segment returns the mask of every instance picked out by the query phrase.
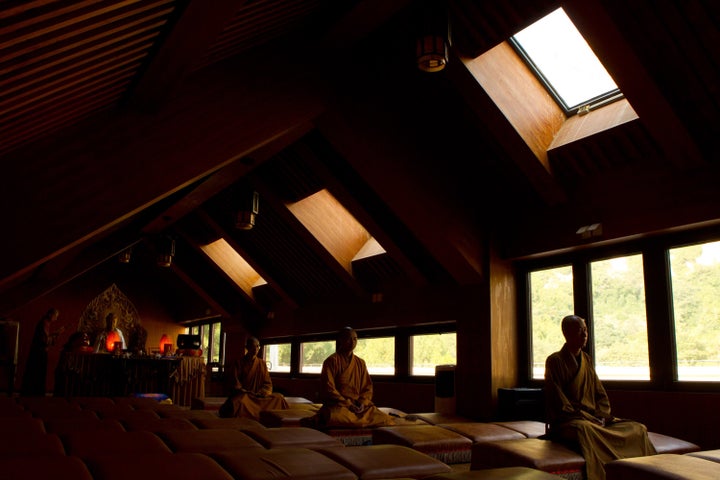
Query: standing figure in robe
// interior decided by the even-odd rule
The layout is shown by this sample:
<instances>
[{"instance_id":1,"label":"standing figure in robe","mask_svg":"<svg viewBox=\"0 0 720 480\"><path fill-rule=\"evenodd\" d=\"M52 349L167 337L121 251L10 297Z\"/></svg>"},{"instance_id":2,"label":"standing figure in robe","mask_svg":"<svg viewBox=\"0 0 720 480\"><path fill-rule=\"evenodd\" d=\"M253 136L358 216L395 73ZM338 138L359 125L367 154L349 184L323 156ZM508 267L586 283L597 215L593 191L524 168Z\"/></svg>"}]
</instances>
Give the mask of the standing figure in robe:
<instances>
[{"instance_id":1,"label":"standing figure in robe","mask_svg":"<svg viewBox=\"0 0 720 480\"><path fill-rule=\"evenodd\" d=\"M24 396L44 396L46 393L46 388L48 361L48 350L55 345L56 338L65 330L64 326L56 331L52 331L53 324L58 320L60 313L58 309L53 307L48 310L37 324L34 331L26 364L25 371L22 382L21 393Z\"/></svg>"},{"instance_id":2,"label":"standing figure in robe","mask_svg":"<svg viewBox=\"0 0 720 480\"><path fill-rule=\"evenodd\" d=\"M257 356L260 349L260 343L257 338L250 336L246 342L246 353L240 361L236 363L233 374L234 378L233 391L221 407L219 411L219 417L244 417L259 420L260 411L267 410L289 409L289 405L283 395L273 391L272 381L265 361Z\"/></svg>"},{"instance_id":3,"label":"standing figure in robe","mask_svg":"<svg viewBox=\"0 0 720 480\"><path fill-rule=\"evenodd\" d=\"M561 350L552 354L545 361L545 394L548 435L549 439L567 442L579 448L586 462L586 480L605 480L605 463L616 459L651 455L657 453L648 437L646 425L633 421L612 416L609 398L594 368L592 358L582 349L587 345L588 333L585 320L577 315L569 315L563 318L561 326L565 341Z\"/></svg>"},{"instance_id":4,"label":"standing figure in robe","mask_svg":"<svg viewBox=\"0 0 720 480\"><path fill-rule=\"evenodd\" d=\"M393 418L376 407L373 402L373 383L367 369L365 361L353 353L357 343L357 333L350 327L345 327L338 334L336 341L336 351L324 360L321 371L321 381L320 400L322 405L316 415L305 420L304 424L321 428L330 427L375 427L395 424Z\"/></svg>"}]
</instances>

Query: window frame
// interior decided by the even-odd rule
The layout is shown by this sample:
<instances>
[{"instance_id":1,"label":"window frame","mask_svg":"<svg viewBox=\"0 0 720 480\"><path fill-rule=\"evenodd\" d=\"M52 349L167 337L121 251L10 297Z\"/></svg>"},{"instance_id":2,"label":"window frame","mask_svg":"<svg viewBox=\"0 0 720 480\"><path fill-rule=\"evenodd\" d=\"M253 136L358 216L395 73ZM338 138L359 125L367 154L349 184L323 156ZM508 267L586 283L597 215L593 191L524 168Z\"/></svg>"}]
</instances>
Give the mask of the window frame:
<instances>
[{"instance_id":1,"label":"window frame","mask_svg":"<svg viewBox=\"0 0 720 480\"><path fill-rule=\"evenodd\" d=\"M526 65L565 114L568 117L587 113L591 111L614 102L625 98L624 94L620 91L619 87L604 93L585 100L575 105L568 105L560 94L523 46L521 42L513 35L506 40L519 57ZM583 32L570 20L583 38ZM598 60L604 69L605 67L599 58Z\"/></svg>"},{"instance_id":2,"label":"window frame","mask_svg":"<svg viewBox=\"0 0 720 480\"><path fill-rule=\"evenodd\" d=\"M448 321L429 324L403 327L356 329L359 339L389 337L395 337L395 375L371 374L372 378L376 381L384 381L429 384L435 382L435 375L429 375L421 376L409 374L410 354L410 337L419 334L446 333L457 333L457 321ZM284 378L318 378L320 373L303 373L299 372L301 344L306 342L329 341L335 341L338 332L325 332L321 333L309 333L304 335L275 337L268 337L263 339L263 344L291 343L291 367L290 372L270 372L271 377Z\"/></svg>"},{"instance_id":3,"label":"window frame","mask_svg":"<svg viewBox=\"0 0 720 480\"><path fill-rule=\"evenodd\" d=\"M653 389L688 392L720 392L720 382L677 380L677 361L676 357L669 259L669 249L677 247L720 240L720 225L616 243L608 246L593 247L555 254L542 255L528 260L515 261L517 276L519 328L518 334L519 348L519 374L530 387L542 387L544 380L532 378L532 351L529 271L569 264L573 266L573 282L575 313L588 319L590 328L593 324L590 300L590 288L589 265L591 261L625 255L642 254L643 260L646 302L650 380L602 380L605 386L615 390ZM590 342L586 350L594 359L594 347Z\"/></svg>"}]
</instances>

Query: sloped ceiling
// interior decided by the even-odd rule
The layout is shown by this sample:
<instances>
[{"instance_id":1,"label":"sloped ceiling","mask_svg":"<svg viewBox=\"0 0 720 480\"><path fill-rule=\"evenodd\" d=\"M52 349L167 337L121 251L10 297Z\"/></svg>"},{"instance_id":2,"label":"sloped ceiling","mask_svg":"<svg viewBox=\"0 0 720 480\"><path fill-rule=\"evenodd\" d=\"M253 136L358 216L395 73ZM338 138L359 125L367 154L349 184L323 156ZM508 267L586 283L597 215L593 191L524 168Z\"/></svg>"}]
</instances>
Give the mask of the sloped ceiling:
<instances>
[{"instance_id":1,"label":"sloped ceiling","mask_svg":"<svg viewBox=\"0 0 720 480\"><path fill-rule=\"evenodd\" d=\"M480 55L561 4L546 0L496 2L448 0L454 38L450 71L427 75L414 67L414 41L418 31L418 3L409 0L313 1L40 0L2 3L0 11L0 150L3 236L0 265L0 316L94 268L117 273L116 254L133 246L133 274L156 280L179 322L214 314L250 322L318 302L357 299L396 289L482 283L487 245L494 244L507 259L589 246L574 233L579 226L602 221L605 235L597 243L716 222L720 216L716 140L718 136L718 4L710 0L621 2L581 0L563 3L637 112L640 119L548 151L549 168L528 165L530 154L482 89L463 80L459 57ZM379 241L388 254L356 261L351 274L341 269L284 205L327 187ZM248 296L203 255L198 246L222 235L269 282ZM252 231L235 230L233 223L237 194L250 188L260 193L260 214ZM159 272L151 260L156 236L169 233L177 241L172 268Z\"/></svg>"}]
</instances>

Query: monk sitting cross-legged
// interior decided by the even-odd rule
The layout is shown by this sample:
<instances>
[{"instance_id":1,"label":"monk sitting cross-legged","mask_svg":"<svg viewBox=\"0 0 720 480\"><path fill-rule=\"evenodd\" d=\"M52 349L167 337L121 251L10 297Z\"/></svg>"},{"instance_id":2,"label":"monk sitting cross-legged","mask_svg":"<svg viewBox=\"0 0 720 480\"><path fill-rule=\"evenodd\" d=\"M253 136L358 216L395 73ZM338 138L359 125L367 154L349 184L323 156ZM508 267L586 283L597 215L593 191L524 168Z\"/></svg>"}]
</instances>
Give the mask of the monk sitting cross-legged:
<instances>
[{"instance_id":1,"label":"monk sitting cross-legged","mask_svg":"<svg viewBox=\"0 0 720 480\"><path fill-rule=\"evenodd\" d=\"M322 366L320 394L322 406L316 415L304 420L303 424L320 428L329 427L372 427L395 424L393 418L376 407L372 402L373 390L373 385L364 360L352 354L357 344L357 333L351 327L346 327L340 331L336 340L336 352L325 359Z\"/></svg>"},{"instance_id":2,"label":"monk sitting cross-legged","mask_svg":"<svg viewBox=\"0 0 720 480\"><path fill-rule=\"evenodd\" d=\"M260 344L258 339L254 337L249 337L246 342L246 353L240 361L236 364L234 374L235 381L233 391L228 398L220 408L218 413L220 417L244 417L259 420L260 411L271 410L288 409L289 405L282 394L273 392L272 381L265 361L257 356L260 349Z\"/></svg>"}]
</instances>

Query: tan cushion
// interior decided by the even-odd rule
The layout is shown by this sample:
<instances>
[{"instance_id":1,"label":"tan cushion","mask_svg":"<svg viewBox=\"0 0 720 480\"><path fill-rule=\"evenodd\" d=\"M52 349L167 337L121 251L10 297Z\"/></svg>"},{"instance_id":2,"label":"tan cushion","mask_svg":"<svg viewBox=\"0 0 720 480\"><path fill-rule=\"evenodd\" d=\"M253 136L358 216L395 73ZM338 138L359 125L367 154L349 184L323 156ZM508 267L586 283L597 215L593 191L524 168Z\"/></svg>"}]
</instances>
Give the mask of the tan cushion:
<instances>
[{"instance_id":1,"label":"tan cushion","mask_svg":"<svg viewBox=\"0 0 720 480\"><path fill-rule=\"evenodd\" d=\"M552 473L580 471L585 466L585 460L580 454L559 443L548 440L533 438L526 438L522 439L508 440L494 442L487 442L472 444L471 470L520 466L532 468Z\"/></svg>"},{"instance_id":2,"label":"tan cushion","mask_svg":"<svg viewBox=\"0 0 720 480\"><path fill-rule=\"evenodd\" d=\"M85 418L81 419L54 419L45 421L45 429L50 433L55 433L62 435L72 432L79 431L106 430L120 432L126 431L124 427L118 420L108 418L104 419L94 419Z\"/></svg>"},{"instance_id":3,"label":"tan cushion","mask_svg":"<svg viewBox=\"0 0 720 480\"><path fill-rule=\"evenodd\" d=\"M715 480L720 478L720 464L715 462L692 456L679 454L660 454L649 456L623 459L610 462L605 465L606 480L675 480L679 479L688 480Z\"/></svg>"},{"instance_id":4,"label":"tan cushion","mask_svg":"<svg viewBox=\"0 0 720 480\"><path fill-rule=\"evenodd\" d=\"M403 477L420 478L434 474L451 472L450 466L436 459L411 448L398 445L386 445L374 445L359 447L325 447L316 450L354 472L362 480L372 480Z\"/></svg>"},{"instance_id":5,"label":"tan cushion","mask_svg":"<svg viewBox=\"0 0 720 480\"><path fill-rule=\"evenodd\" d=\"M439 424L436 426L447 429L464 436L474 442L489 441L496 441L523 438L528 438L517 431L498 425L491 423L469 422L463 423Z\"/></svg>"},{"instance_id":6,"label":"tan cushion","mask_svg":"<svg viewBox=\"0 0 720 480\"><path fill-rule=\"evenodd\" d=\"M413 426L397 426L379 427L373 430L372 435L373 444L390 444L406 446L428 455L449 464L464 463L470 462L472 440L449 429L434 425L415 425Z\"/></svg>"},{"instance_id":7,"label":"tan cushion","mask_svg":"<svg viewBox=\"0 0 720 480\"><path fill-rule=\"evenodd\" d=\"M407 420L420 420L426 423L434 425L441 424L454 423L471 422L476 421L469 418L451 414L447 414L435 412L428 412L424 413L413 413L405 415Z\"/></svg>"},{"instance_id":8,"label":"tan cushion","mask_svg":"<svg viewBox=\"0 0 720 480\"><path fill-rule=\"evenodd\" d=\"M233 451L248 449L263 449L264 447L245 433L234 429L199 429L194 431L167 431L159 433L162 438L170 449L174 452L185 452L210 454L226 450Z\"/></svg>"},{"instance_id":9,"label":"tan cushion","mask_svg":"<svg viewBox=\"0 0 720 480\"><path fill-rule=\"evenodd\" d=\"M690 452L699 451L700 447L693 443L673 437L653 432L648 432L649 439L655 448L657 453L661 454L664 453L671 453L682 454Z\"/></svg>"},{"instance_id":10,"label":"tan cushion","mask_svg":"<svg viewBox=\"0 0 720 480\"><path fill-rule=\"evenodd\" d=\"M41 457L37 456L14 458L4 458L0 459L0 477L6 480L51 479L94 480L92 475L83 461L77 457L69 456L58 456Z\"/></svg>"},{"instance_id":11,"label":"tan cushion","mask_svg":"<svg viewBox=\"0 0 720 480\"><path fill-rule=\"evenodd\" d=\"M307 448L297 447L282 447L268 450L234 453L236 452L220 452L212 456L229 472L236 478L240 479L263 480L271 480L283 478L291 478L295 480L354 480L358 477L352 471L326 456Z\"/></svg>"},{"instance_id":12,"label":"tan cushion","mask_svg":"<svg viewBox=\"0 0 720 480\"><path fill-rule=\"evenodd\" d=\"M713 450L707 450L692 452L687 453L688 456L693 456L720 463L720 449Z\"/></svg>"},{"instance_id":13,"label":"tan cushion","mask_svg":"<svg viewBox=\"0 0 720 480\"><path fill-rule=\"evenodd\" d=\"M252 430L246 430L245 433L257 441L266 448L272 448L298 446L312 449L313 448L325 446L344 446L340 440L321 431L305 427L275 427Z\"/></svg>"},{"instance_id":14,"label":"tan cushion","mask_svg":"<svg viewBox=\"0 0 720 480\"><path fill-rule=\"evenodd\" d=\"M53 433L40 433L36 431L30 431L26 432L15 432L11 435L0 435L0 458L6 458L32 456L50 456L65 455L66 451L58 435Z\"/></svg>"},{"instance_id":15,"label":"tan cushion","mask_svg":"<svg viewBox=\"0 0 720 480\"><path fill-rule=\"evenodd\" d=\"M223 468L214 460L207 455L196 453L165 453L163 454L135 454L130 457L111 455L90 459L87 463L95 480L161 479L191 479L214 480L233 480L232 475ZM73 478L71 477L56 477L60 478Z\"/></svg>"},{"instance_id":16,"label":"tan cushion","mask_svg":"<svg viewBox=\"0 0 720 480\"><path fill-rule=\"evenodd\" d=\"M118 432L107 430L95 430L93 431L77 431L64 434L62 438L67 454L77 456L86 459L112 454L127 458L128 455L162 453L171 453L170 449L156 434L146 431Z\"/></svg>"},{"instance_id":17,"label":"tan cushion","mask_svg":"<svg viewBox=\"0 0 720 480\"><path fill-rule=\"evenodd\" d=\"M267 427L300 426L301 419L311 417L315 415L316 411L314 408L297 408L294 405L293 408L281 410L265 410L260 412L259 416L259 420L261 424ZM306 405L304 404L296 404L299 405Z\"/></svg>"},{"instance_id":18,"label":"tan cushion","mask_svg":"<svg viewBox=\"0 0 720 480\"><path fill-rule=\"evenodd\" d=\"M18 432L26 432L47 433L45 425L42 419L29 416L14 416L10 417L4 417L0 418L0 431L5 435L13 435Z\"/></svg>"},{"instance_id":19,"label":"tan cushion","mask_svg":"<svg viewBox=\"0 0 720 480\"><path fill-rule=\"evenodd\" d=\"M510 429L518 431L528 438L536 438L546 434L546 424L543 422L531 420L518 420L516 421L510 421L492 422L494 423Z\"/></svg>"},{"instance_id":20,"label":"tan cushion","mask_svg":"<svg viewBox=\"0 0 720 480\"><path fill-rule=\"evenodd\" d=\"M562 477L535 469L526 467L508 467L504 468L475 470L435 475L428 477L424 477L423 480L503 480L507 479L518 480L557 480L562 478Z\"/></svg>"},{"instance_id":21,"label":"tan cushion","mask_svg":"<svg viewBox=\"0 0 720 480\"><path fill-rule=\"evenodd\" d=\"M200 429L213 429L218 428L235 429L243 431L254 429L265 429L266 427L256 420L250 418L240 417L229 417L225 418L219 417L214 418L194 418L190 420Z\"/></svg>"},{"instance_id":22,"label":"tan cushion","mask_svg":"<svg viewBox=\"0 0 720 480\"><path fill-rule=\"evenodd\" d=\"M156 433L172 430L198 430L199 428L192 422L185 418L150 418L146 419L138 418L122 420L122 423L127 431L131 431L144 430Z\"/></svg>"}]
</instances>

